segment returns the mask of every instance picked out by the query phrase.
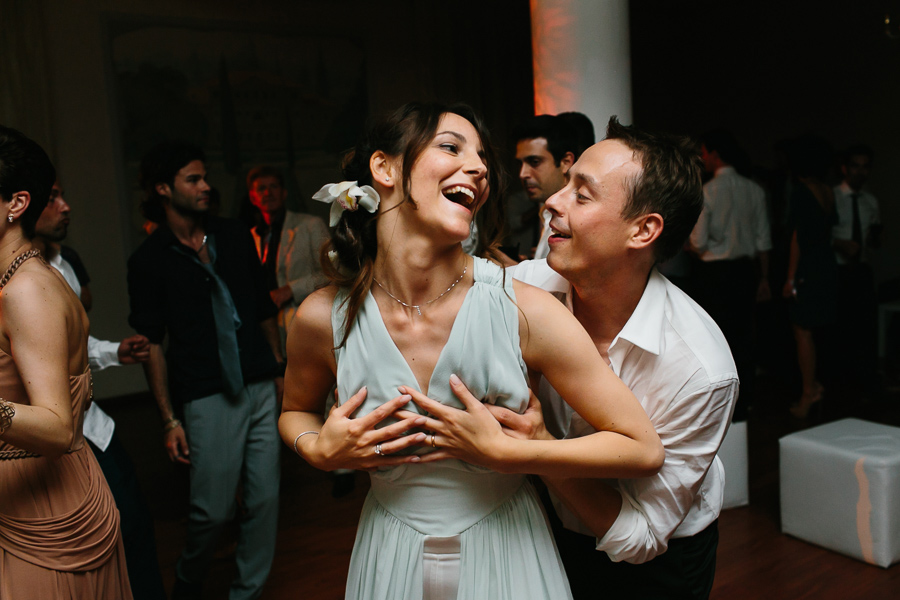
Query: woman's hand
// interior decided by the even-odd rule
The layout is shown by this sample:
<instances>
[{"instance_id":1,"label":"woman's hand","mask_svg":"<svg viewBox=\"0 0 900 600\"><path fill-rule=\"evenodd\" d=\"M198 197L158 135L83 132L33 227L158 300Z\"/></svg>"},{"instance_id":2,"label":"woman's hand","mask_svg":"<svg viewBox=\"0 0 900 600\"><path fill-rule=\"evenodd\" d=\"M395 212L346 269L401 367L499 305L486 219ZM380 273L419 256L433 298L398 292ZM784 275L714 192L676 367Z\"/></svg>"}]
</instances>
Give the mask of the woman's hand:
<instances>
[{"instance_id":1,"label":"woman's hand","mask_svg":"<svg viewBox=\"0 0 900 600\"><path fill-rule=\"evenodd\" d=\"M787 299L793 299L796 295L796 290L793 279L785 282L782 291L782 296Z\"/></svg>"},{"instance_id":2,"label":"woman's hand","mask_svg":"<svg viewBox=\"0 0 900 600\"><path fill-rule=\"evenodd\" d=\"M473 396L459 378L455 375L450 376L450 387L465 407L465 411L442 404L409 387L399 387L400 392L410 395L415 403L429 413L430 417L424 420L424 427L434 433L425 435L423 446L433 446L436 450L421 457L422 463L452 458L498 470L502 469L503 448L510 439L503 431L501 424L481 401ZM402 410L397 416L407 417L412 414Z\"/></svg>"},{"instance_id":3,"label":"woman's hand","mask_svg":"<svg viewBox=\"0 0 900 600\"><path fill-rule=\"evenodd\" d=\"M410 429L424 425L426 419L419 415L408 416L393 424L377 429L377 425L387 418L392 416L410 401L410 395L401 395L385 403L368 414L357 418L351 418L352 413L361 406L367 395L365 386L346 402L333 408L318 435L303 436L299 441L297 449L306 460L315 467L325 470L343 469L370 470L385 466L390 466L419 461L419 456L393 456L397 451L418 445L425 440L425 434L421 433L405 436L401 435Z\"/></svg>"}]
</instances>

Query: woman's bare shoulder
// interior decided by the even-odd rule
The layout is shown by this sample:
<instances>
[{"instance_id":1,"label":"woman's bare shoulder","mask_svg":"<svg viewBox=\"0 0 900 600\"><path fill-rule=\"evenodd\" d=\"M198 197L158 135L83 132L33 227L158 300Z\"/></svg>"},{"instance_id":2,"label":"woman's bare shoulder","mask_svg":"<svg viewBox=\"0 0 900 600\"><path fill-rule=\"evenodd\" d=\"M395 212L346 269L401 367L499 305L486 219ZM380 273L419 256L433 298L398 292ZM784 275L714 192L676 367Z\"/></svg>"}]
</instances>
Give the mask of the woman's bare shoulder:
<instances>
[{"instance_id":1,"label":"woman's bare shoulder","mask_svg":"<svg viewBox=\"0 0 900 600\"><path fill-rule=\"evenodd\" d=\"M328 285L313 292L303 301L298 309L297 317L302 316L307 319L311 318L316 320L320 320L324 319L330 322L331 314L334 301L338 291L337 287L333 285Z\"/></svg>"},{"instance_id":2,"label":"woman's bare shoulder","mask_svg":"<svg viewBox=\"0 0 900 600\"><path fill-rule=\"evenodd\" d=\"M8 281L0 295L4 308L10 307L15 308L21 307L25 308L39 303L45 306L49 303L59 302L64 303L66 298L67 284L56 273L52 268L38 261L28 261L22 265Z\"/></svg>"},{"instance_id":3,"label":"woman's bare shoulder","mask_svg":"<svg viewBox=\"0 0 900 600\"><path fill-rule=\"evenodd\" d=\"M338 290L337 286L329 285L315 291L305 299L297 310L290 327L291 332L302 331L304 337L312 337L311 341L321 339L332 339L332 308Z\"/></svg>"},{"instance_id":4,"label":"woman's bare shoulder","mask_svg":"<svg viewBox=\"0 0 900 600\"><path fill-rule=\"evenodd\" d=\"M552 294L540 288L516 279L513 279L513 287L516 297L516 301L519 306L529 317L531 313L539 314L543 311L551 311L551 313L558 314L561 308L564 312L568 312L563 303Z\"/></svg>"}]
</instances>

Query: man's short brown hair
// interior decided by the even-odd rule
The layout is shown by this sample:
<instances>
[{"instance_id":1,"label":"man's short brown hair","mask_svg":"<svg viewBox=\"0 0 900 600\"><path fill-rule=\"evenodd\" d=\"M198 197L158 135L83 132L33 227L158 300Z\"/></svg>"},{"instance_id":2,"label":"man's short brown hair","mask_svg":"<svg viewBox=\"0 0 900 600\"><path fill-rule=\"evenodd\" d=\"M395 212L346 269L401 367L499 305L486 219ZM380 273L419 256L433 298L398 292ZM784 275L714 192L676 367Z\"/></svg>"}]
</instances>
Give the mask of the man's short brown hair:
<instances>
[{"instance_id":1,"label":"man's short brown hair","mask_svg":"<svg viewBox=\"0 0 900 600\"><path fill-rule=\"evenodd\" d=\"M281 187L284 188L284 178L282 172L274 167L267 165L261 165L253 168L248 172L246 180L248 190L252 189L254 180L263 177L273 177L277 179Z\"/></svg>"},{"instance_id":2,"label":"man's short brown hair","mask_svg":"<svg viewBox=\"0 0 900 600\"><path fill-rule=\"evenodd\" d=\"M642 168L641 173L627 181L627 198L622 213L622 218L631 219L647 214L656 213L662 217L664 224L663 230L654 244L654 253L657 262L663 262L676 254L690 234L700 214L703 204L702 175L702 163L696 142L687 137L650 133L631 126L621 125L614 115L608 122L606 139L620 141L631 149Z\"/></svg>"}]
</instances>

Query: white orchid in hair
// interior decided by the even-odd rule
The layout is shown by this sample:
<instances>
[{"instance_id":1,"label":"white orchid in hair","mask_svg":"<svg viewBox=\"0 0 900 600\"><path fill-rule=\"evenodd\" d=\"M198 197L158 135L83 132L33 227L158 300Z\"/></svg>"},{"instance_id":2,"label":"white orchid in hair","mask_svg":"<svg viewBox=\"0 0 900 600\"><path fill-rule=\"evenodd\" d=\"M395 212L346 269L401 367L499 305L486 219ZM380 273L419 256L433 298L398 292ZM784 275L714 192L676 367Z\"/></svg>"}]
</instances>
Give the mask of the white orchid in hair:
<instances>
[{"instance_id":1,"label":"white orchid in hair","mask_svg":"<svg viewBox=\"0 0 900 600\"><path fill-rule=\"evenodd\" d=\"M358 186L356 181L343 181L343 182L325 185L311 197L315 200L332 204L330 215L330 226L334 227L339 221L344 210L355 211L361 206L369 212L374 213L378 208L380 201L380 197L377 191L369 185Z\"/></svg>"}]
</instances>

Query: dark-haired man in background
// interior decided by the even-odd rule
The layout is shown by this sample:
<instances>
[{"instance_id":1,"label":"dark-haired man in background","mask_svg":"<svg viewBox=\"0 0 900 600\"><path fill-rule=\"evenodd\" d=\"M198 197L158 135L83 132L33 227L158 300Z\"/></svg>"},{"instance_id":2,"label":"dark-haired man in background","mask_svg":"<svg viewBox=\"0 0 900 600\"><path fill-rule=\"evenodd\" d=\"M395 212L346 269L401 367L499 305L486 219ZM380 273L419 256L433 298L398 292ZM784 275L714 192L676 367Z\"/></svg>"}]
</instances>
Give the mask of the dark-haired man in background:
<instances>
[{"instance_id":1,"label":"dark-haired man in background","mask_svg":"<svg viewBox=\"0 0 900 600\"><path fill-rule=\"evenodd\" d=\"M520 166L519 176L526 194L534 206L522 215L523 223L531 232L528 253L531 257L531 244L536 244L533 258L544 258L547 252L544 202L564 185L566 173L577 159L577 140L569 124L555 116L549 115L538 115L530 118L520 124L513 132L513 137L516 143L516 159Z\"/></svg>"},{"instance_id":2,"label":"dark-haired man in background","mask_svg":"<svg viewBox=\"0 0 900 600\"><path fill-rule=\"evenodd\" d=\"M164 445L171 460L190 465L190 508L186 546L177 564L173 598L198 598L220 533L235 513L238 485L242 487L243 506L236 557L238 573L230 588L230 600L259 598L273 560L277 526L280 446L276 420L283 363L273 305L250 233L240 222L208 215L209 195L203 151L184 143L165 143L151 150L141 162L141 180L147 196L142 205L144 216L160 225L128 259L128 279L132 327L150 340L150 358L145 367L148 383L163 416ZM166 335L169 339L165 358L161 345ZM183 422L176 417L175 409L183 412Z\"/></svg>"},{"instance_id":3,"label":"dark-haired man in background","mask_svg":"<svg viewBox=\"0 0 900 600\"><path fill-rule=\"evenodd\" d=\"M658 598L708 598L713 583L718 536L717 519L723 502L724 470L716 454L727 432L738 389L738 377L725 339L713 320L688 296L659 273L655 265L673 255L684 244L702 208L701 170L696 150L687 140L649 134L633 127L624 127L612 118L604 141L589 148L568 172L566 186L545 203L550 215L549 259L526 262L512 268L513 276L556 294L569 307L593 339L599 352L642 404L666 449L665 464L654 477L621 481L544 479L557 499L557 511L562 522L554 527L559 548L576 599L609 597ZM539 390L549 420L561 421L561 434L573 438L594 432L542 379ZM550 437L533 405L522 415L488 406L511 435L546 438Z\"/></svg>"}]
</instances>

